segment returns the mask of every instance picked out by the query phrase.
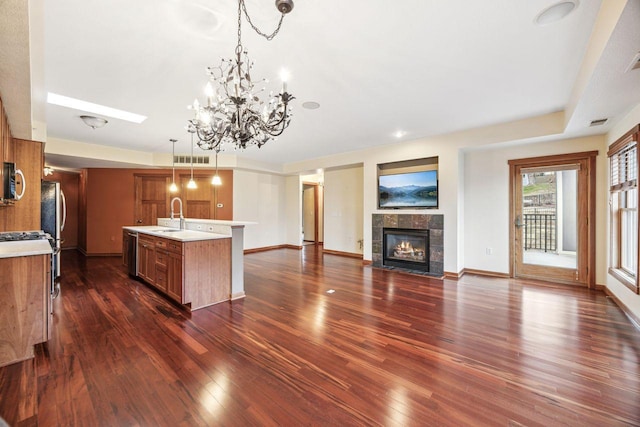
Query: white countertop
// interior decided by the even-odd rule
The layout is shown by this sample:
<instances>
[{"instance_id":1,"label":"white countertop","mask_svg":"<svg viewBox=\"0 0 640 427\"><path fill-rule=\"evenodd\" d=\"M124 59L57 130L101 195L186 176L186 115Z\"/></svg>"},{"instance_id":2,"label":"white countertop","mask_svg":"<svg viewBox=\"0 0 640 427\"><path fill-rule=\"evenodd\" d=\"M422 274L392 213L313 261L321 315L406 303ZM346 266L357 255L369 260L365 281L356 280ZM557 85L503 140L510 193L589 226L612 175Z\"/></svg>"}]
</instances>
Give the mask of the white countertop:
<instances>
[{"instance_id":1,"label":"white countertop","mask_svg":"<svg viewBox=\"0 0 640 427\"><path fill-rule=\"evenodd\" d=\"M209 224L216 225L222 225L234 227L250 225L254 225L258 224L257 222L245 221L221 220L202 219L194 218L184 218L184 221L188 222L197 223ZM172 220L169 218L158 218L158 220ZM175 218L176 221L180 218Z\"/></svg>"},{"instance_id":2,"label":"white countertop","mask_svg":"<svg viewBox=\"0 0 640 427\"><path fill-rule=\"evenodd\" d=\"M52 250L51 246L47 240L24 240L20 241L14 241L0 242L0 258L5 258L29 256L52 254Z\"/></svg>"},{"instance_id":3,"label":"white countertop","mask_svg":"<svg viewBox=\"0 0 640 427\"><path fill-rule=\"evenodd\" d=\"M185 230L155 225L156 226L124 226L123 229L134 232L146 234L158 237L161 237L182 242L209 240L231 238L231 236L221 234L197 231Z\"/></svg>"}]
</instances>

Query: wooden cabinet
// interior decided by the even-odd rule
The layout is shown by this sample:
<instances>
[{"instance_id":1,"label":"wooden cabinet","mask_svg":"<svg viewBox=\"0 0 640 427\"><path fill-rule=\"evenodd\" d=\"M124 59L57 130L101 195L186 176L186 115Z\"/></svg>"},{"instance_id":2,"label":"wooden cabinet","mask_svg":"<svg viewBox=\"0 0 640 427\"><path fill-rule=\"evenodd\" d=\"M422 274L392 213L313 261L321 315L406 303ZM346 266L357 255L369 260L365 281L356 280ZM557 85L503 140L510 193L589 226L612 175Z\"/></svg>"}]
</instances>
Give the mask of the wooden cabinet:
<instances>
[{"instance_id":1,"label":"wooden cabinet","mask_svg":"<svg viewBox=\"0 0 640 427\"><path fill-rule=\"evenodd\" d=\"M36 141L13 139L12 155L18 169L22 170L25 178L26 190L23 198L17 201L12 201L7 205L0 204L0 218L0 231L14 231L37 230L41 229L41 181L43 173L43 144ZM20 192L24 183L19 177L17 187Z\"/></svg>"},{"instance_id":2,"label":"wooden cabinet","mask_svg":"<svg viewBox=\"0 0 640 427\"><path fill-rule=\"evenodd\" d=\"M183 303L183 287L182 272L183 260L182 243L166 239L155 237L155 244L156 255L155 260L155 286L177 302Z\"/></svg>"},{"instance_id":3,"label":"wooden cabinet","mask_svg":"<svg viewBox=\"0 0 640 427\"><path fill-rule=\"evenodd\" d=\"M178 253L170 253L167 268L167 288L166 292L169 297L180 303L184 303L183 282L183 256L182 252Z\"/></svg>"},{"instance_id":4,"label":"wooden cabinet","mask_svg":"<svg viewBox=\"0 0 640 427\"><path fill-rule=\"evenodd\" d=\"M220 302L229 300L231 296L231 239L227 238L185 242L153 236L139 231L138 236L138 276L164 293L173 300L181 304L186 304L193 310L211 305Z\"/></svg>"},{"instance_id":5,"label":"wooden cabinet","mask_svg":"<svg viewBox=\"0 0 640 427\"><path fill-rule=\"evenodd\" d=\"M5 161L9 162L13 161L13 142L10 128L8 122L5 110L0 98L0 164ZM0 179L2 176L3 171L0 170Z\"/></svg>"},{"instance_id":6,"label":"wooden cabinet","mask_svg":"<svg viewBox=\"0 0 640 427\"><path fill-rule=\"evenodd\" d=\"M51 334L50 325L51 321L49 280L50 270L50 255L36 255L5 258L0 258L0 315L0 366L28 359L34 356L34 345L48 340Z\"/></svg>"},{"instance_id":7,"label":"wooden cabinet","mask_svg":"<svg viewBox=\"0 0 640 427\"><path fill-rule=\"evenodd\" d=\"M155 285L155 242L154 237L142 234L139 234L138 241L138 276L150 284Z\"/></svg>"}]
</instances>

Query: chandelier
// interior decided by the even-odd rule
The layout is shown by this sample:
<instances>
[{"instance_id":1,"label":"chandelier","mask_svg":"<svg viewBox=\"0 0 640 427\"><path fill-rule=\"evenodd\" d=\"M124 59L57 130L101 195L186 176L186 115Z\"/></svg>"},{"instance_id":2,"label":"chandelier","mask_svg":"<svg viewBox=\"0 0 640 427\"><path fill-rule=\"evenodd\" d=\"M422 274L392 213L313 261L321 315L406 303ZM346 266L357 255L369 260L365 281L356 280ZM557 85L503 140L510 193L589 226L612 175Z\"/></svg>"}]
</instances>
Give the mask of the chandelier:
<instances>
[{"instance_id":1,"label":"chandelier","mask_svg":"<svg viewBox=\"0 0 640 427\"><path fill-rule=\"evenodd\" d=\"M288 104L294 97L287 92L286 80L283 83L282 92L276 95L271 92L265 101L260 98L265 88L256 88L257 84L267 83L266 79L256 81L251 78L251 70L253 65L241 43L241 24L243 11L251 27L260 35L271 41L279 31L285 14L289 13L293 7L293 0L276 0L276 6L281 13L279 23L273 33L269 35L263 33L252 23L243 0L238 0L238 20L237 43L234 59L222 59L219 66L206 68L209 80L205 88L206 101L202 104L196 99L189 108L194 110L196 116L189 120L187 129L197 134L199 147L205 150L214 150L219 152L224 144L233 144L235 149L244 149L248 146L255 145L259 147L278 136L288 127L292 113Z\"/></svg>"}]
</instances>

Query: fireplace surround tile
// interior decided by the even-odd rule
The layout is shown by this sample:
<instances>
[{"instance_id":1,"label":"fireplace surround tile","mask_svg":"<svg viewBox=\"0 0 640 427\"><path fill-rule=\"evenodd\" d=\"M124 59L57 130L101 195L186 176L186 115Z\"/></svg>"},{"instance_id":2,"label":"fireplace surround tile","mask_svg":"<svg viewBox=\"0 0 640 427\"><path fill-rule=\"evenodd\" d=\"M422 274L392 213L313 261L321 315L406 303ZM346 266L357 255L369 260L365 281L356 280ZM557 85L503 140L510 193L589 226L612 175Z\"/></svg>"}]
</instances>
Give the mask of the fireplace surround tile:
<instances>
[{"instance_id":1,"label":"fireplace surround tile","mask_svg":"<svg viewBox=\"0 0 640 427\"><path fill-rule=\"evenodd\" d=\"M398 215L396 214L385 214L384 217L383 224L385 228L398 228Z\"/></svg>"},{"instance_id":2,"label":"fireplace surround tile","mask_svg":"<svg viewBox=\"0 0 640 427\"><path fill-rule=\"evenodd\" d=\"M398 215L398 228L407 229L413 229L413 216L411 215L400 215L402 214ZM389 228L391 227L387 227L385 228Z\"/></svg>"},{"instance_id":3,"label":"fireplace surround tile","mask_svg":"<svg viewBox=\"0 0 640 427\"><path fill-rule=\"evenodd\" d=\"M431 246L443 246L443 230L433 229L429 229L430 231L430 239Z\"/></svg>"},{"instance_id":4,"label":"fireplace surround tile","mask_svg":"<svg viewBox=\"0 0 640 427\"><path fill-rule=\"evenodd\" d=\"M444 216L440 214L373 214L372 221L372 263L374 267L388 268L383 265L382 248L383 228L429 230L429 264L430 272L422 274L441 277L444 273L444 246L443 238ZM400 270L403 268L393 267L393 269ZM411 272L416 272L412 270L405 270Z\"/></svg>"},{"instance_id":5,"label":"fireplace surround tile","mask_svg":"<svg viewBox=\"0 0 640 427\"><path fill-rule=\"evenodd\" d=\"M411 228L423 230L424 229L429 229L428 225L430 216L432 215L409 215L412 219L413 224Z\"/></svg>"}]
</instances>

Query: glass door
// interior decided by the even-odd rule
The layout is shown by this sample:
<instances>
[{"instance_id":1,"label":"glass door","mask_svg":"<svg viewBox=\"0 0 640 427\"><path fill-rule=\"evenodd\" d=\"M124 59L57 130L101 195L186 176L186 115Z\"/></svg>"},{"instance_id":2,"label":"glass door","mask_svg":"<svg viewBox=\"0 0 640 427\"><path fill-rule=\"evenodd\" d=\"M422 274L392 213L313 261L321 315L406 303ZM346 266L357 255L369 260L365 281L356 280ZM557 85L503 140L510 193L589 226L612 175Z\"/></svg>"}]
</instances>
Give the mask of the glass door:
<instances>
[{"instance_id":1,"label":"glass door","mask_svg":"<svg viewBox=\"0 0 640 427\"><path fill-rule=\"evenodd\" d=\"M587 284L587 272L588 184L588 166L587 159L569 162L535 162L516 165L512 170L512 179L513 197L512 201L513 271L514 277L521 277L575 284Z\"/></svg>"}]
</instances>

